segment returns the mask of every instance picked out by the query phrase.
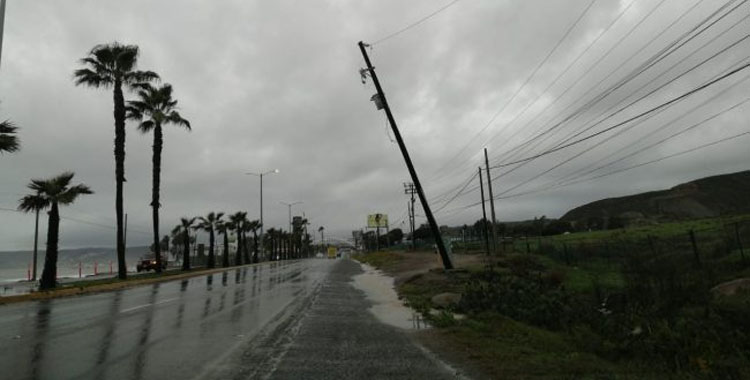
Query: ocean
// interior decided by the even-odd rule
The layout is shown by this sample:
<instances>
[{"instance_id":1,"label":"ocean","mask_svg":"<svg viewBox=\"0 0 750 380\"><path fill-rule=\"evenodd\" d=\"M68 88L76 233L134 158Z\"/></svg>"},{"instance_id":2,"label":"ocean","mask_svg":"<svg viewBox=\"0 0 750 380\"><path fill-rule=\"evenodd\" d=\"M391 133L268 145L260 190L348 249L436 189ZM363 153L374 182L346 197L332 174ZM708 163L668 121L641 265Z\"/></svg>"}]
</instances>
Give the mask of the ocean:
<instances>
[{"instance_id":1,"label":"ocean","mask_svg":"<svg viewBox=\"0 0 750 380\"><path fill-rule=\"evenodd\" d=\"M79 264L81 276L92 275L96 273L109 273L111 264L112 271L117 272L116 250L112 248L81 248L79 249L60 249L58 257L58 265L57 274L59 278L66 277L77 278L79 274ZM26 280L32 264L32 251L2 251L0 255L0 284ZM127 247L126 252L126 262L129 271L135 271L135 266L139 258L148 253L148 247ZM41 276L44 264L45 246L40 246L38 251L37 278Z\"/></svg>"}]
</instances>

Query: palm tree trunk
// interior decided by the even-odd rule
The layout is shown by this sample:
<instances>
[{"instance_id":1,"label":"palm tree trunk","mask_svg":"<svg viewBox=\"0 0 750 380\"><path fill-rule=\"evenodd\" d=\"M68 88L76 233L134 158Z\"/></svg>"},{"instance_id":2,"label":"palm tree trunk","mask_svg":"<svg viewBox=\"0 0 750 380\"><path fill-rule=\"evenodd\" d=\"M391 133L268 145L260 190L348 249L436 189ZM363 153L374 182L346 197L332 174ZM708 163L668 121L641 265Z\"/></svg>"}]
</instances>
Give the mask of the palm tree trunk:
<instances>
[{"instance_id":1,"label":"palm tree trunk","mask_svg":"<svg viewBox=\"0 0 750 380\"><path fill-rule=\"evenodd\" d=\"M40 283L40 287L42 290L55 288L56 284L56 273L58 253L59 218L58 206L57 202L52 202L51 208L49 214L47 241L46 253L44 267Z\"/></svg>"},{"instance_id":2,"label":"palm tree trunk","mask_svg":"<svg viewBox=\"0 0 750 380\"><path fill-rule=\"evenodd\" d=\"M159 231L160 183L161 159L161 154L163 146L163 139L161 126L157 123L154 129L154 137L152 163L152 200L151 204L152 208L153 227L155 251L156 269L157 274L162 272L162 265L161 248L159 242Z\"/></svg>"},{"instance_id":3,"label":"palm tree trunk","mask_svg":"<svg viewBox=\"0 0 750 380\"><path fill-rule=\"evenodd\" d=\"M257 263L259 262L258 257L258 239L257 230L253 230L253 247L254 245L253 254L253 263Z\"/></svg>"},{"instance_id":4,"label":"palm tree trunk","mask_svg":"<svg viewBox=\"0 0 750 380\"><path fill-rule=\"evenodd\" d=\"M115 147L114 151L116 166L116 203L117 243L118 278L122 279L126 279L127 275L127 271L125 259L125 248L123 218L123 186L125 181L124 172L125 146L125 107L121 81L115 81L113 98L114 104L115 134Z\"/></svg>"},{"instance_id":5,"label":"palm tree trunk","mask_svg":"<svg viewBox=\"0 0 750 380\"><path fill-rule=\"evenodd\" d=\"M236 234L237 234L237 247L235 255L235 265L240 266L238 265L242 265L242 261L241 248L242 240L240 230L238 227Z\"/></svg>"},{"instance_id":6,"label":"palm tree trunk","mask_svg":"<svg viewBox=\"0 0 750 380\"><path fill-rule=\"evenodd\" d=\"M209 231L209 250L207 266L209 268L214 268L215 266L214 249L215 240L213 227Z\"/></svg>"},{"instance_id":7,"label":"palm tree trunk","mask_svg":"<svg viewBox=\"0 0 750 380\"><path fill-rule=\"evenodd\" d=\"M223 253L223 267L229 267L229 260L228 239L228 232L224 231L223 235L224 241L223 239L224 244Z\"/></svg>"},{"instance_id":8,"label":"palm tree trunk","mask_svg":"<svg viewBox=\"0 0 750 380\"><path fill-rule=\"evenodd\" d=\"M189 240L190 240L189 232L188 228L185 228L184 235L184 243L183 264L183 268L181 268L185 271L190 270L190 244Z\"/></svg>"},{"instance_id":9,"label":"palm tree trunk","mask_svg":"<svg viewBox=\"0 0 750 380\"><path fill-rule=\"evenodd\" d=\"M243 236L243 246L244 260L246 264L248 264L252 262L249 254L249 250L247 242L247 238L245 234L245 231L242 232Z\"/></svg>"}]
</instances>

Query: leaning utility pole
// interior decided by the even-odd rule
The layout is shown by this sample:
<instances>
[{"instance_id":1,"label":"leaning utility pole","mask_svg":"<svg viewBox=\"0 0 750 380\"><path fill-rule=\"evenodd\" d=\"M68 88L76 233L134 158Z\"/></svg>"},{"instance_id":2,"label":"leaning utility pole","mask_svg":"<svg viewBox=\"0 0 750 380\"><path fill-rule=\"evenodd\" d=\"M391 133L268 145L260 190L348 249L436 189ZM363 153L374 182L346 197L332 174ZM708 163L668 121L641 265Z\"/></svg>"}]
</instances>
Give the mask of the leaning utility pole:
<instances>
[{"instance_id":1,"label":"leaning utility pole","mask_svg":"<svg viewBox=\"0 0 750 380\"><path fill-rule=\"evenodd\" d=\"M415 196L416 190L413 183L404 183L404 190L405 194L410 195L410 202L407 206L407 210L409 215L411 236L412 242L412 250L415 251L416 249L416 245L414 237L415 227L415 215L414 210Z\"/></svg>"},{"instance_id":2,"label":"leaning utility pole","mask_svg":"<svg viewBox=\"0 0 750 380\"><path fill-rule=\"evenodd\" d=\"M494 202L492 187L492 182L489 164L488 163L488 159L487 148L484 148L484 154L485 158L486 170L488 185L488 192L490 204L492 221L491 229L492 235L492 252L496 253L497 246L496 221Z\"/></svg>"},{"instance_id":3,"label":"leaning utility pole","mask_svg":"<svg viewBox=\"0 0 750 380\"><path fill-rule=\"evenodd\" d=\"M481 167L478 167L479 180L480 184L481 201L482 205L483 218L482 220L485 244L486 250L486 254L488 255L490 254L489 245L489 235L487 227L487 220L485 204L484 192L482 175L482 171Z\"/></svg>"},{"instance_id":4,"label":"leaning utility pole","mask_svg":"<svg viewBox=\"0 0 750 380\"><path fill-rule=\"evenodd\" d=\"M377 75L371 63L366 51L366 46L361 40L358 44L368 69L361 71L364 81L366 73L369 73L377 90L379 99L385 111L397 142L404 158L412 180L417 190L421 203L429 224L445 269L453 269L452 261L443 241L438 225L432 213L415 169L413 165L387 101L386 97L378 79Z\"/></svg>"}]
</instances>

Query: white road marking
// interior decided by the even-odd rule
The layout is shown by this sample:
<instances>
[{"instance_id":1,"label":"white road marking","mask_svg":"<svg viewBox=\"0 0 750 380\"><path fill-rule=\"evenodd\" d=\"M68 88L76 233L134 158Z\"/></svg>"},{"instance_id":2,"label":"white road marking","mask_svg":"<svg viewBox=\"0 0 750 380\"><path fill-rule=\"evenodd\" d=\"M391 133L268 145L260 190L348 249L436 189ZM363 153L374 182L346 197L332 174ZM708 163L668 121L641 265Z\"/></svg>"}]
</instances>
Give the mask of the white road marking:
<instances>
[{"instance_id":1,"label":"white road marking","mask_svg":"<svg viewBox=\"0 0 750 380\"><path fill-rule=\"evenodd\" d=\"M137 306L129 308L123 310L122 309L120 313L125 313L151 306L159 305L177 300L179 298L171 298L155 303L150 303Z\"/></svg>"}]
</instances>

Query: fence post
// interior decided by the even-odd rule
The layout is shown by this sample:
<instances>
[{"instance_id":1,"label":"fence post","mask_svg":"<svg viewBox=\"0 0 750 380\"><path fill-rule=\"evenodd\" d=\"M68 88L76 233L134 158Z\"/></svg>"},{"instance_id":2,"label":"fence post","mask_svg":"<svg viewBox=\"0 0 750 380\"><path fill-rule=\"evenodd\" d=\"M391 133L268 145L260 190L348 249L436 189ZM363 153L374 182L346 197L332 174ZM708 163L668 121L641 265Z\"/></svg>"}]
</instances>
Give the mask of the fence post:
<instances>
[{"instance_id":1,"label":"fence post","mask_svg":"<svg viewBox=\"0 0 750 380\"><path fill-rule=\"evenodd\" d=\"M689 234L692 245L695 258L695 261L697 266L701 266L701 262L699 254L694 231L695 230L689 230Z\"/></svg>"},{"instance_id":2,"label":"fence post","mask_svg":"<svg viewBox=\"0 0 750 380\"><path fill-rule=\"evenodd\" d=\"M563 243L563 248L564 258L566 265L570 265L569 257L568 252L568 248L566 243Z\"/></svg>"},{"instance_id":3,"label":"fence post","mask_svg":"<svg viewBox=\"0 0 750 380\"><path fill-rule=\"evenodd\" d=\"M741 257L743 263L745 262L745 258L744 251L741 238L740 239L739 228L739 222L735 222L737 223L734 223L736 238L739 249L740 249Z\"/></svg>"}]
</instances>

